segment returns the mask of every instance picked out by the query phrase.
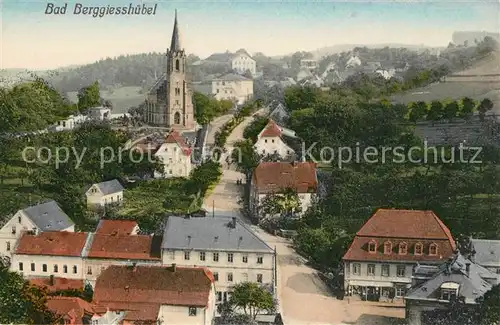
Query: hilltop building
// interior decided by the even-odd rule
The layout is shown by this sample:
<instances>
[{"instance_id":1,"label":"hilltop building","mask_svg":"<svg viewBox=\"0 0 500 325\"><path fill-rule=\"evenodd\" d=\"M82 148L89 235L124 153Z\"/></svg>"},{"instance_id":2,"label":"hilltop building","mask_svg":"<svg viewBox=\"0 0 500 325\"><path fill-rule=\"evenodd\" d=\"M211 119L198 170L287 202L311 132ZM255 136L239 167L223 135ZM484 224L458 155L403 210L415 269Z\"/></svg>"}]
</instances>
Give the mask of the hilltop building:
<instances>
[{"instance_id":1,"label":"hilltop building","mask_svg":"<svg viewBox=\"0 0 500 325\"><path fill-rule=\"evenodd\" d=\"M170 48L166 52L166 72L156 82L147 94L145 119L147 123L154 125L165 126L169 128L186 131L193 131L196 127L196 122L194 119L194 109L192 101L192 91L189 86L186 79L186 60L187 58L185 50L181 47L177 16L176 11L173 31Z\"/></svg>"}]
</instances>

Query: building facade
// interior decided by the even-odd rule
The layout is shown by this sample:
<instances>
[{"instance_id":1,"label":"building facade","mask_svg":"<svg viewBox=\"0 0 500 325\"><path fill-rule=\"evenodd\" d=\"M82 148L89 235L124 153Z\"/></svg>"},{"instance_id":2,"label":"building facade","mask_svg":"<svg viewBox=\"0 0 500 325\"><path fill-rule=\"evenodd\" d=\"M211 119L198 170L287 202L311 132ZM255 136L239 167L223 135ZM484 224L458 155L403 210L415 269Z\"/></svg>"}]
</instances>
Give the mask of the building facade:
<instances>
[{"instance_id":1,"label":"building facade","mask_svg":"<svg viewBox=\"0 0 500 325\"><path fill-rule=\"evenodd\" d=\"M277 155L284 159L290 159L295 156L295 151L284 141L282 131L280 127L271 119L268 124L259 134L256 142L254 146L257 153L264 156L269 155Z\"/></svg>"},{"instance_id":2,"label":"building facade","mask_svg":"<svg viewBox=\"0 0 500 325\"><path fill-rule=\"evenodd\" d=\"M248 71L250 72L252 76L256 76L256 61L252 59L252 58L245 49L239 49L233 56L231 60L231 69L240 74L243 74Z\"/></svg>"},{"instance_id":3,"label":"building facade","mask_svg":"<svg viewBox=\"0 0 500 325\"><path fill-rule=\"evenodd\" d=\"M163 174L155 171L155 178L187 177L190 175L192 167L191 157L192 151L181 136L176 130L172 130L166 138L164 143L157 150L154 155L160 159L164 166Z\"/></svg>"},{"instance_id":4,"label":"building facade","mask_svg":"<svg viewBox=\"0 0 500 325\"><path fill-rule=\"evenodd\" d=\"M231 73L220 76L212 80L212 95L218 100L230 100L238 105L242 105L253 97L253 80L237 74Z\"/></svg>"},{"instance_id":5,"label":"building facade","mask_svg":"<svg viewBox=\"0 0 500 325\"><path fill-rule=\"evenodd\" d=\"M369 219L358 232L343 258L344 264L344 285L347 295L356 294L367 300L377 300L391 297L402 298L412 285L414 267L420 264L438 265L447 260L456 250L456 245L449 230L432 211L403 210L391 209L379 209Z\"/></svg>"},{"instance_id":6,"label":"building facade","mask_svg":"<svg viewBox=\"0 0 500 325\"><path fill-rule=\"evenodd\" d=\"M219 217L215 218L195 218L169 217L164 234L162 246L162 264L166 265L173 264L192 267L208 267L214 276L216 292L216 302L220 303L228 299L231 291L231 287L241 282L255 282L267 287L275 293L276 277L276 256L274 250L254 234L242 223L234 218Z\"/></svg>"},{"instance_id":7,"label":"building facade","mask_svg":"<svg viewBox=\"0 0 500 325\"><path fill-rule=\"evenodd\" d=\"M146 108L145 118L147 123L154 125L158 125L180 130L193 131L196 127L196 122L194 118L194 109L192 101L192 92L188 84L186 77L186 55L185 50L181 47L179 31L176 12L175 17L174 26L170 48L166 52L166 69L165 74L160 77L149 91L145 102Z\"/></svg>"},{"instance_id":8,"label":"building facade","mask_svg":"<svg viewBox=\"0 0 500 325\"><path fill-rule=\"evenodd\" d=\"M109 204L123 204L123 196L124 188L118 180L115 179L108 181L94 184L87 190L86 195L87 201L87 205L91 207L103 207Z\"/></svg>"}]
</instances>

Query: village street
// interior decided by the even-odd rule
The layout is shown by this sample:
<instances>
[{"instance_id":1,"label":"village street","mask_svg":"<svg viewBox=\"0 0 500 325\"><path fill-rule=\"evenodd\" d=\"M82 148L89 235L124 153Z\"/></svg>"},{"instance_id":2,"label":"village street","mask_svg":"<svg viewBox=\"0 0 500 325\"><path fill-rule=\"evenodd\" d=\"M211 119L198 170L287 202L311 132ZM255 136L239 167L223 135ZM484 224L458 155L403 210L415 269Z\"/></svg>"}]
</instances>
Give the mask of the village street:
<instances>
[{"instance_id":1,"label":"village street","mask_svg":"<svg viewBox=\"0 0 500 325\"><path fill-rule=\"evenodd\" d=\"M280 304L279 308L285 325L339 325L346 323L361 325L385 325L388 320L384 317L378 319L375 315L381 315L395 317L404 317L404 309L396 308L394 304L388 304L388 308L381 308L381 303L374 303L350 300L338 300L331 295L327 287L314 270L305 264L305 260L291 248L289 240L269 234L242 217L239 202L241 198L243 187L235 184L238 179L244 180L244 175L236 171L222 159L223 174L219 183L209 196L205 198L204 207L209 213L213 213L217 216L236 216L246 223L262 239L270 246L276 249L278 257L278 274L277 285ZM234 142L243 139L243 132L246 126L251 123L254 117L248 117L232 132L227 141L227 147L231 147ZM220 121L228 119L220 117L216 124L220 126ZM212 138L212 144L216 126L211 130ZM210 139L206 138L208 144Z\"/></svg>"}]
</instances>

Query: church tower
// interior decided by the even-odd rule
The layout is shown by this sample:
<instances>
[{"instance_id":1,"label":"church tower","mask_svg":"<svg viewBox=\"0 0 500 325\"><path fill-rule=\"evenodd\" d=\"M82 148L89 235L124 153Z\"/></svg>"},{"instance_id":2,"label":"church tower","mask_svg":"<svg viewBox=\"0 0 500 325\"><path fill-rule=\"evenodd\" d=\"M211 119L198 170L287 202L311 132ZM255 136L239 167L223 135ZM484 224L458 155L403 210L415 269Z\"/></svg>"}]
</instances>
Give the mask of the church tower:
<instances>
[{"instance_id":1,"label":"church tower","mask_svg":"<svg viewBox=\"0 0 500 325\"><path fill-rule=\"evenodd\" d=\"M194 110L192 100L192 93L188 86L186 79L186 54L184 50L181 46L177 16L177 11L176 9L172 37L170 47L167 51L166 57L167 61L166 68L166 87L165 123L167 127L180 130L194 130L196 124L194 118Z\"/></svg>"}]
</instances>

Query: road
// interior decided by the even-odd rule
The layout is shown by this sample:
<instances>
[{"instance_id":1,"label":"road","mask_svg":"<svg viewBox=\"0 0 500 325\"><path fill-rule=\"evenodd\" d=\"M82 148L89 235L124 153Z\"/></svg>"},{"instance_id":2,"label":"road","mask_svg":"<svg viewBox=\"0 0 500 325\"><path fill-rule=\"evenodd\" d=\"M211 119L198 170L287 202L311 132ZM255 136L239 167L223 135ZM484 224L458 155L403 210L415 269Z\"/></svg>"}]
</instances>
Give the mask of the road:
<instances>
[{"instance_id":1,"label":"road","mask_svg":"<svg viewBox=\"0 0 500 325\"><path fill-rule=\"evenodd\" d=\"M305 260L292 249L288 240L267 233L258 227L252 224L241 215L239 202L244 187L235 184L238 179L244 179L244 175L236 171L223 163L223 173L219 183L205 200L204 208L211 213L213 211L216 216L236 216L246 223L256 234L270 246L276 249L278 257L278 298L280 302L279 309L285 325L339 325L346 323L361 325L385 325L389 320L387 316L399 318L404 317L404 309L398 307L393 303L386 307L380 307L385 304L356 301L338 300L331 296L327 287L314 270L305 264ZM228 138L227 144L228 148L236 141L243 139L243 131L253 118L249 117L244 120L231 134ZM211 131L214 135L217 130L215 126Z\"/></svg>"}]
</instances>

